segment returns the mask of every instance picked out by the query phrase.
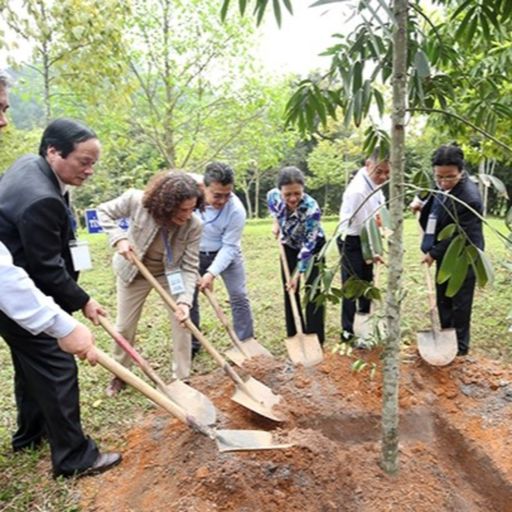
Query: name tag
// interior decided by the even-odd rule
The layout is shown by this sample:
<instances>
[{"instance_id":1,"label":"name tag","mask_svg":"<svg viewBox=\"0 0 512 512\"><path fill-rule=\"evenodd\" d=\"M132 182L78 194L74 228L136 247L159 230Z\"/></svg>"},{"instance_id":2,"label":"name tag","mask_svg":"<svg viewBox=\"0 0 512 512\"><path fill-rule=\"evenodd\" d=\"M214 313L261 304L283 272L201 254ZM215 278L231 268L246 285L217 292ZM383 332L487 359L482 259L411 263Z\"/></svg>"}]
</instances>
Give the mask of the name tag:
<instances>
[{"instance_id":1,"label":"name tag","mask_svg":"<svg viewBox=\"0 0 512 512\"><path fill-rule=\"evenodd\" d=\"M87 241L77 241L75 240L70 242L69 246L74 270L78 272L78 271L87 270L92 268L92 263L89 249Z\"/></svg>"},{"instance_id":2,"label":"name tag","mask_svg":"<svg viewBox=\"0 0 512 512\"><path fill-rule=\"evenodd\" d=\"M167 271L165 275L167 279L168 285L172 295L177 295L181 294L185 292L185 287L181 270L175 270L173 271Z\"/></svg>"},{"instance_id":3,"label":"name tag","mask_svg":"<svg viewBox=\"0 0 512 512\"><path fill-rule=\"evenodd\" d=\"M435 233L437 222L437 218L436 216L431 214L430 216L429 214L427 225L425 230L425 234L430 235L436 234Z\"/></svg>"}]
</instances>

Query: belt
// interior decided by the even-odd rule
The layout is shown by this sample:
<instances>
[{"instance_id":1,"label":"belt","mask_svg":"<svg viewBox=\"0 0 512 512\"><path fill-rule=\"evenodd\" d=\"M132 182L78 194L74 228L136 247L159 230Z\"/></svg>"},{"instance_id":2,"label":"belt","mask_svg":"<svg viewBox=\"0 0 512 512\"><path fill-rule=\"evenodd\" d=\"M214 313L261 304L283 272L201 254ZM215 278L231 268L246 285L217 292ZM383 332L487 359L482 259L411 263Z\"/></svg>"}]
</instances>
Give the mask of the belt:
<instances>
[{"instance_id":1,"label":"belt","mask_svg":"<svg viewBox=\"0 0 512 512\"><path fill-rule=\"evenodd\" d=\"M216 251L200 251L200 255L207 256L212 256L216 255L219 251L218 250Z\"/></svg>"}]
</instances>

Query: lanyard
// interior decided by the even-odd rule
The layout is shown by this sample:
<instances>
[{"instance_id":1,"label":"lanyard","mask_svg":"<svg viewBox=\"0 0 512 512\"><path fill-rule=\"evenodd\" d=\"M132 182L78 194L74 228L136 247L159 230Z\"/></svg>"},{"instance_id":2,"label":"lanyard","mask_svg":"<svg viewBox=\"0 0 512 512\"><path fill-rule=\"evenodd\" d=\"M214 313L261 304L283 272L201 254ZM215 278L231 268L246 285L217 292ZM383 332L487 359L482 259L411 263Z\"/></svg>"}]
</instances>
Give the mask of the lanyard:
<instances>
[{"instance_id":1,"label":"lanyard","mask_svg":"<svg viewBox=\"0 0 512 512\"><path fill-rule=\"evenodd\" d=\"M368 177L364 174L362 175L371 192L373 193L376 190L370 181ZM380 198L377 198L379 205L380 208L381 204Z\"/></svg>"},{"instance_id":2,"label":"lanyard","mask_svg":"<svg viewBox=\"0 0 512 512\"><path fill-rule=\"evenodd\" d=\"M163 228L161 231L161 235L164 243L166 258L168 266L172 266L173 257L172 248L169 242L169 234L167 229Z\"/></svg>"},{"instance_id":3,"label":"lanyard","mask_svg":"<svg viewBox=\"0 0 512 512\"><path fill-rule=\"evenodd\" d=\"M75 216L74 215L69 203L69 192L67 192L61 197L63 197L67 214L70 225L71 228L74 236L76 238L77 225L77 221Z\"/></svg>"},{"instance_id":4,"label":"lanyard","mask_svg":"<svg viewBox=\"0 0 512 512\"><path fill-rule=\"evenodd\" d=\"M204 214L202 211L201 214L200 214L203 221L203 227L209 224L212 224L217 221L217 220L220 216L222 213L224 209L224 207L222 207L218 212L216 216L212 219L208 221L204 222Z\"/></svg>"},{"instance_id":5,"label":"lanyard","mask_svg":"<svg viewBox=\"0 0 512 512\"><path fill-rule=\"evenodd\" d=\"M364 174L362 175L366 183L370 189L371 193L372 192L375 190L367 176Z\"/></svg>"}]
</instances>

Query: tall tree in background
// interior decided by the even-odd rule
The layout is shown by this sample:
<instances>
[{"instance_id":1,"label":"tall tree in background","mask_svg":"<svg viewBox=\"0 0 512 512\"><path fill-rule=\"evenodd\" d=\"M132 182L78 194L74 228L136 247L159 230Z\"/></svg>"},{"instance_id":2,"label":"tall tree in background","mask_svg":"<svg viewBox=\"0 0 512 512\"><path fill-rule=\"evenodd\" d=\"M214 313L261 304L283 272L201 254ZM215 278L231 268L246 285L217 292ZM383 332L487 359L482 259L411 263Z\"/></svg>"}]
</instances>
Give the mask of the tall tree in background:
<instances>
[{"instance_id":1,"label":"tall tree in background","mask_svg":"<svg viewBox=\"0 0 512 512\"><path fill-rule=\"evenodd\" d=\"M236 118L226 119L224 110L236 97L237 89L241 88L247 71L248 49L251 31L246 24L222 24L216 15L217 6L214 0L135 0L133 4L133 19L130 36L131 40L127 53L130 68L140 87L140 92L134 100L134 114L132 120L143 138L155 146L169 167L190 167L191 162L198 167L235 139L251 120L240 111ZM215 141L214 130L223 124L230 128L229 132L223 127L224 138L206 148L206 140Z\"/></svg>"},{"instance_id":2,"label":"tall tree in background","mask_svg":"<svg viewBox=\"0 0 512 512\"><path fill-rule=\"evenodd\" d=\"M9 50L20 44L26 45L32 49L33 57L29 66L40 76L42 87L41 95L43 99L46 124L51 119L57 98L74 97L86 91L82 84L104 80L119 74L118 54L123 30L123 20L128 9L124 1L113 0L108 2L76 0L64 0L60 2L48 2L44 0L26 0L22 3L12 0L0 3L0 16L5 21L7 32L0 43ZM9 30L17 37L14 43L8 44ZM10 62L13 67L21 63Z\"/></svg>"}]
</instances>

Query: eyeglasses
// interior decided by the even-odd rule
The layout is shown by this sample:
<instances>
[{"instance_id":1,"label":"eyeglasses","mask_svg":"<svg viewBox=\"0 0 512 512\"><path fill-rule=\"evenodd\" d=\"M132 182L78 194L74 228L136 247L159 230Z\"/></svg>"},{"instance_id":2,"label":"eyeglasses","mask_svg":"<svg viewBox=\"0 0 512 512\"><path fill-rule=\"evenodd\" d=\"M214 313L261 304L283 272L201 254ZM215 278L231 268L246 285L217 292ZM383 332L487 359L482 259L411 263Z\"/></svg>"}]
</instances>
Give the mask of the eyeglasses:
<instances>
[{"instance_id":1,"label":"eyeglasses","mask_svg":"<svg viewBox=\"0 0 512 512\"><path fill-rule=\"evenodd\" d=\"M457 175L453 176L434 176L435 181L438 182L453 182L457 181L460 177L460 175Z\"/></svg>"}]
</instances>

